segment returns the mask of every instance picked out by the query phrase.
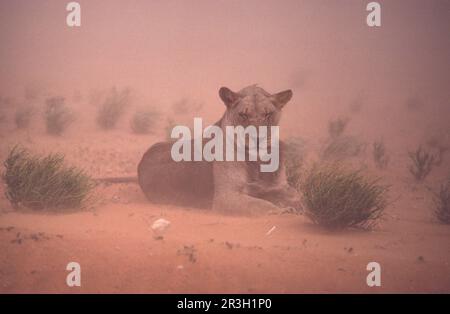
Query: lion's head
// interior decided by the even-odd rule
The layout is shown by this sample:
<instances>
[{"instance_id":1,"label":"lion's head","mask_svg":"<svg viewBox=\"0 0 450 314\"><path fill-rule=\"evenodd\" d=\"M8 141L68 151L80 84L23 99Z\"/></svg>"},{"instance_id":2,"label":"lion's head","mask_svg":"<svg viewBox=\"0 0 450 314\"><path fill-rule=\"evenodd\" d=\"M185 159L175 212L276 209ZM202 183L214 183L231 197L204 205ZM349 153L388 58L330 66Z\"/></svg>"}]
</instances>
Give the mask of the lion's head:
<instances>
[{"instance_id":1,"label":"lion's head","mask_svg":"<svg viewBox=\"0 0 450 314\"><path fill-rule=\"evenodd\" d=\"M244 88L238 92L232 92L229 88L225 87L220 88L219 95L227 108L223 121L224 125L236 126L239 125L246 127L250 125L257 126L278 126L282 109L289 101L292 97L293 94L291 90L284 91L274 94L270 94L263 89L255 85L252 85Z\"/></svg>"}]
</instances>

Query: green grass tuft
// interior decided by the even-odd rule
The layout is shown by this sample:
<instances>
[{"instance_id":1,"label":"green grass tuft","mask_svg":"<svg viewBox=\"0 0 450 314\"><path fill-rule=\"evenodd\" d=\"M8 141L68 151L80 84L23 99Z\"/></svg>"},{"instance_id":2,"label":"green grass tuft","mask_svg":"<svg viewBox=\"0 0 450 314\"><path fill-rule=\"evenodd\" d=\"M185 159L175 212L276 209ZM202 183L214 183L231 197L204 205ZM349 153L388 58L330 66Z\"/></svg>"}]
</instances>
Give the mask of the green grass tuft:
<instances>
[{"instance_id":1,"label":"green grass tuft","mask_svg":"<svg viewBox=\"0 0 450 314\"><path fill-rule=\"evenodd\" d=\"M414 151L408 153L410 159L411 159L412 163L409 168L410 172L418 182L423 181L428 175L431 171L435 163L435 156L425 150L420 146Z\"/></svg>"},{"instance_id":2,"label":"green grass tuft","mask_svg":"<svg viewBox=\"0 0 450 314\"><path fill-rule=\"evenodd\" d=\"M439 193L436 194L435 199L436 208L435 209L435 214L438 220L443 223L446 224L450 224L450 177L445 184L444 182L441 186Z\"/></svg>"},{"instance_id":3,"label":"green grass tuft","mask_svg":"<svg viewBox=\"0 0 450 314\"><path fill-rule=\"evenodd\" d=\"M28 127L31 121L32 116L34 115L35 111L33 107L28 105L25 105L18 107L15 113L14 117L16 126L20 129L24 129Z\"/></svg>"},{"instance_id":4,"label":"green grass tuft","mask_svg":"<svg viewBox=\"0 0 450 314\"><path fill-rule=\"evenodd\" d=\"M388 187L378 184L379 178L370 178L358 171L347 169L334 163L333 165L314 165L306 175L302 183L298 186L299 192L303 195L303 199L305 207L305 215L310 218L313 222L328 229L341 229L351 227L356 227L366 229L373 227L381 216L387 204L387 197Z\"/></svg>"},{"instance_id":5,"label":"green grass tuft","mask_svg":"<svg viewBox=\"0 0 450 314\"><path fill-rule=\"evenodd\" d=\"M360 142L356 137L350 136L342 136L328 139L321 151L321 158L325 161L340 161L355 157L365 150L365 143Z\"/></svg>"},{"instance_id":6,"label":"green grass tuft","mask_svg":"<svg viewBox=\"0 0 450 314\"><path fill-rule=\"evenodd\" d=\"M339 118L335 120L330 120L328 123L328 132L330 137L332 138L336 138L342 135L346 128L349 121L349 119L347 118Z\"/></svg>"},{"instance_id":7,"label":"green grass tuft","mask_svg":"<svg viewBox=\"0 0 450 314\"><path fill-rule=\"evenodd\" d=\"M126 89L119 91L115 88L113 88L108 96L105 101L100 108L97 114L97 122L100 127L106 130L114 129L122 116L123 116L128 105L129 104L130 90Z\"/></svg>"},{"instance_id":8,"label":"green grass tuft","mask_svg":"<svg viewBox=\"0 0 450 314\"><path fill-rule=\"evenodd\" d=\"M21 206L27 207L33 209L56 209L79 208L87 198L94 186L91 178L82 171L74 167L67 167L64 163L64 156L60 154L50 154L46 156L33 156L25 149L16 146L10 152L4 163L5 171L2 176L6 186L6 196L13 206L17 208Z\"/></svg>"},{"instance_id":9,"label":"green grass tuft","mask_svg":"<svg viewBox=\"0 0 450 314\"><path fill-rule=\"evenodd\" d=\"M286 140L286 145L284 161L285 165L287 181L290 186L295 187L299 184L302 176L302 168L305 162L306 154L306 144L303 138L297 137L293 137Z\"/></svg>"},{"instance_id":10,"label":"green grass tuft","mask_svg":"<svg viewBox=\"0 0 450 314\"><path fill-rule=\"evenodd\" d=\"M140 110L136 111L132 118L130 123L132 129L134 133L139 134L146 134L150 133L155 124L157 119L160 115L156 112L151 110Z\"/></svg>"},{"instance_id":11,"label":"green grass tuft","mask_svg":"<svg viewBox=\"0 0 450 314\"><path fill-rule=\"evenodd\" d=\"M47 133L55 135L59 135L63 133L68 126L74 121L74 116L72 112L68 109L64 102L66 100L62 97L53 97L46 100L45 120L46 124Z\"/></svg>"},{"instance_id":12,"label":"green grass tuft","mask_svg":"<svg viewBox=\"0 0 450 314\"><path fill-rule=\"evenodd\" d=\"M389 162L389 157L387 154L386 147L383 141L379 140L381 141L375 141L373 144L373 158L375 163L377 167L381 169L385 169L387 166Z\"/></svg>"}]
</instances>

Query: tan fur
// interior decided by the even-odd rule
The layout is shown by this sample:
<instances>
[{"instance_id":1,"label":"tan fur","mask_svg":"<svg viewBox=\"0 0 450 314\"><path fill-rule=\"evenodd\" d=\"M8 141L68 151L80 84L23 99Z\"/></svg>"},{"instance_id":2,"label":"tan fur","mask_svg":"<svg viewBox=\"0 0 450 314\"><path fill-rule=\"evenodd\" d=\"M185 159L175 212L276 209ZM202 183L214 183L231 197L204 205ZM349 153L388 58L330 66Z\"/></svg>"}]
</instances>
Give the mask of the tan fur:
<instances>
[{"instance_id":1,"label":"tan fur","mask_svg":"<svg viewBox=\"0 0 450 314\"><path fill-rule=\"evenodd\" d=\"M242 214L257 214L269 211L278 211L281 207L292 206L297 207L299 200L297 193L289 186L286 181L283 157L284 144L280 142L280 168L275 172L260 172L260 161L224 161L208 162L204 161L190 162L174 162L170 154L172 142L162 142L154 145L145 153L138 167L139 184L149 200L155 202L170 203L184 206L210 208L214 210L229 214L235 213ZM261 88L254 85L235 93L227 88L221 88L219 94L227 108L223 116L216 124L225 131L224 127L240 125L245 126L278 125L281 115L281 109L290 99L293 93L289 90L273 95L269 94Z\"/></svg>"}]
</instances>

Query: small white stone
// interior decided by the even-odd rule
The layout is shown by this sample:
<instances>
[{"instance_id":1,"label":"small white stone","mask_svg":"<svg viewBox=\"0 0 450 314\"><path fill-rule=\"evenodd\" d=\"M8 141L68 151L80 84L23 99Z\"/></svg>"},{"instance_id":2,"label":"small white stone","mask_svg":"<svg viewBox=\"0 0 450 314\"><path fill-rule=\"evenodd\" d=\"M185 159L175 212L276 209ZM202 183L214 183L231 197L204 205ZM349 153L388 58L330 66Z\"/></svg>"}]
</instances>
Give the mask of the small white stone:
<instances>
[{"instance_id":1,"label":"small white stone","mask_svg":"<svg viewBox=\"0 0 450 314\"><path fill-rule=\"evenodd\" d=\"M152 226L151 227L152 230L159 235L162 235L167 229L170 225L170 221L160 218L153 222Z\"/></svg>"}]
</instances>

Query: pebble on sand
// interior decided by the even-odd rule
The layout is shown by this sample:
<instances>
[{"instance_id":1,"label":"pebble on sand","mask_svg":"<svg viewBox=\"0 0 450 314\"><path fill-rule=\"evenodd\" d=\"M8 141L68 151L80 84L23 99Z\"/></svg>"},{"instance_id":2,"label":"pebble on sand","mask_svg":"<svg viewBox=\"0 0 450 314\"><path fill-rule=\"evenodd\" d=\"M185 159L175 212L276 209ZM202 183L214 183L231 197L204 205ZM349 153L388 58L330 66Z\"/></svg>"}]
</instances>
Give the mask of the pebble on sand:
<instances>
[{"instance_id":1,"label":"pebble on sand","mask_svg":"<svg viewBox=\"0 0 450 314\"><path fill-rule=\"evenodd\" d=\"M167 219L160 218L153 222L153 223L151 226L151 228L155 234L155 236L162 236L170 225L170 221L166 220Z\"/></svg>"}]
</instances>

